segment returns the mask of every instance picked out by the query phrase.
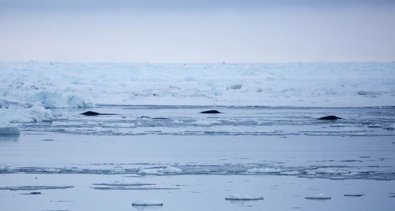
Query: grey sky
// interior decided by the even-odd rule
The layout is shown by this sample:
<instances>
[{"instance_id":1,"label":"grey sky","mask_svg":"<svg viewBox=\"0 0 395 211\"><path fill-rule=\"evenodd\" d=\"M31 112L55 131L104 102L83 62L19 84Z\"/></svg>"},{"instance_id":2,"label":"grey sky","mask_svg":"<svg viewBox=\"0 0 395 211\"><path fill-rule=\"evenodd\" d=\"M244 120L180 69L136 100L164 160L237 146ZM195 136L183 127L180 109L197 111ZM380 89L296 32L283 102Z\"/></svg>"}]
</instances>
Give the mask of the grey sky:
<instances>
[{"instance_id":1,"label":"grey sky","mask_svg":"<svg viewBox=\"0 0 395 211\"><path fill-rule=\"evenodd\" d=\"M79 62L236 62L283 62L308 61L395 61L395 1L381 0L350 0L346 1L334 0L330 1L306 0L188 0L59 0L0 0L0 60L10 61L37 60Z\"/></svg>"}]
</instances>

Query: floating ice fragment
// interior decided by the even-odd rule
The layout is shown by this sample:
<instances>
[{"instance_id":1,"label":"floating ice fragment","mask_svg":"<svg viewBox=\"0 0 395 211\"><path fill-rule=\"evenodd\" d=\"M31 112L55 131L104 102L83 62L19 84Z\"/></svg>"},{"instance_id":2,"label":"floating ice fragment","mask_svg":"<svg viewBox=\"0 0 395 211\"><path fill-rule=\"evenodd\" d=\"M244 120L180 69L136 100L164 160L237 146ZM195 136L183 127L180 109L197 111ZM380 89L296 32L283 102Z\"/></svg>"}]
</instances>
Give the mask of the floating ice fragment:
<instances>
[{"instance_id":1,"label":"floating ice fragment","mask_svg":"<svg viewBox=\"0 0 395 211\"><path fill-rule=\"evenodd\" d=\"M28 107L25 106L19 103L14 103L16 104L10 104L12 105L6 107L2 107L0 103L0 117L1 115L0 123L0 127L10 126L10 123L21 122L29 122L46 121L50 121L54 118L53 117L50 110L45 109L43 106L37 105L32 105Z\"/></svg>"},{"instance_id":2,"label":"floating ice fragment","mask_svg":"<svg viewBox=\"0 0 395 211\"><path fill-rule=\"evenodd\" d=\"M255 174L272 173L279 173L283 171L282 169L276 168L265 167L259 168L254 167L254 168L247 170L247 173L251 174Z\"/></svg>"},{"instance_id":3,"label":"floating ice fragment","mask_svg":"<svg viewBox=\"0 0 395 211\"><path fill-rule=\"evenodd\" d=\"M95 186L97 187L92 187L93 189L100 190L108 191L109 190L123 190L127 191L140 190L145 190L149 191L158 190L179 190L179 188L170 188L152 187L146 187L126 186Z\"/></svg>"},{"instance_id":4,"label":"floating ice fragment","mask_svg":"<svg viewBox=\"0 0 395 211\"><path fill-rule=\"evenodd\" d=\"M93 189L100 190L176 190L180 188L170 188L152 187L156 184L148 183L96 183L95 182Z\"/></svg>"},{"instance_id":5,"label":"floating ice fragment","mask_svg":"<svg viewBox=\"0 0 395 211\"><path fill-rule=\"evenodd\" d=\"M165 174L180 174L182 171L182 169L176 167L170 166L168 166L165 168L158 171Z\"/></svg>"},{"instance_id":6,"label":"floating ice fragment","mask_svg":"<svg viewBox=\"0 0 395 211\"><path fill-rule=\"evenodd\" d=\"M176 167L170 166L165 166L167 167L154 168L140 169L137 173L137 174L144 175L161 175L165 174L165 175L169 174L173 175L176 174L180 174L182 171L182 169Z\"/></svg>"},{"instance_id":7,"label":"floating ice fragment","mask_svg":"<svg viewBox=\"0 0 395 211\"><path fill-rule=\"evenodd\" d=\"M156 184L150 183L95 183L92 185L99 186L151 186Z\"/></svg>"},{"instance_id":8,"label":"floating ice fragment","mask_svg":"<svg viewBox=\"0 0 395 211\"><path fill-rule=\"evenodd\" d=\"M261 200L265 199L261 196L257 196L241 195L231 195L227 197L226 196L225 200L234 201L249 201Z\"/></svg>"}]
</instances>

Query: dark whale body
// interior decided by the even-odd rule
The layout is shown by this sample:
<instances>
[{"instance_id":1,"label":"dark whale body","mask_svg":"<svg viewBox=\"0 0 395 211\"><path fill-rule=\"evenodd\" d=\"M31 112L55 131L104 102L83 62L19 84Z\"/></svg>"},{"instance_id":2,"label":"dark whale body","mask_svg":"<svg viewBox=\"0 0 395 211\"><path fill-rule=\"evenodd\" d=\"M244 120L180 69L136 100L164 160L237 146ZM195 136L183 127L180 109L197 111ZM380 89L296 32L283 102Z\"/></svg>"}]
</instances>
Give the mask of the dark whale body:
<instances>
[{"instance_id":1,"label":"dark whale body","mask_svg":"<svg viewBox=\"0 0 395 211\"><path fill-rule=\"evenodd\" d=\"M342 118L332 115L328 116L325 116L318 119L320 120L335 120L342 119Z\"/></svg>"},{"instance_id":2,"label":"dark whale body","mask_svg":"<svg viewBox=\"0 0 395 211\"><path fill-rule=\"evenodd\" d=\"M92 111L88 111L80 114L81 115L87 116L91 116L106 115L115 115L117 114L104 113L100 113Z\"/></svg>"},{"instance_id":3,"label":"dark whale body","mask_svg":"<svg viewBox=\"0 0 395 211\"><path fill-rule=\"evenodd\" d=\"M199 113L208 114L215 114L222 113L216 110L206 110L208 111L203 111Z\"/></svg>"}]
</instances>

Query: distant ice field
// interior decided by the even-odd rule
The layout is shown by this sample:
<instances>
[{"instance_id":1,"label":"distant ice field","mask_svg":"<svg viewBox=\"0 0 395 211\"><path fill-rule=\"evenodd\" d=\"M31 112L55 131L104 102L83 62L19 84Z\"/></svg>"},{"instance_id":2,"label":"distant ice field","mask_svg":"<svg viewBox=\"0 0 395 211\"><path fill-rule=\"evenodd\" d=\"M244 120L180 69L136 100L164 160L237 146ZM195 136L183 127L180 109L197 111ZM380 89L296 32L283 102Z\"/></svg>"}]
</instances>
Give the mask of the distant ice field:
<instances>
[{"instance_id":1,"label":"distant ice field","mask_svg":"<svg viewBox=\"0 0 395 211\"><path fill-rule=\"evenodd\" d=\"M87 107L90 103L101 104L134 105L229 105L276 106L320 107L369 106L395 106L395 62L372 62L324 63L289 63L267 64L166 64L122 63L118 64L104 63L72 63L38 62L10 63L0 62L0 97L11 101L40 103L45 107Z\"/></svg>"},{"instance_id":2,"label":"distant ice field","mask_svg":"<svg viewBox=\"0 0 395 211\"><path fill-rule=\"evenodd\" d=\"M67 63L45 62L22 62L18 63L0 62L0 125L6 126L13 122L28 121L40 121L53 119L52 109L59 108L90 108L96 105L160 105L221 106L296 107L372 107L395 106L395 62L301 63L255 64L168 64L122 63L117 64L105 63Z\"/></svg>"}]
</instances>

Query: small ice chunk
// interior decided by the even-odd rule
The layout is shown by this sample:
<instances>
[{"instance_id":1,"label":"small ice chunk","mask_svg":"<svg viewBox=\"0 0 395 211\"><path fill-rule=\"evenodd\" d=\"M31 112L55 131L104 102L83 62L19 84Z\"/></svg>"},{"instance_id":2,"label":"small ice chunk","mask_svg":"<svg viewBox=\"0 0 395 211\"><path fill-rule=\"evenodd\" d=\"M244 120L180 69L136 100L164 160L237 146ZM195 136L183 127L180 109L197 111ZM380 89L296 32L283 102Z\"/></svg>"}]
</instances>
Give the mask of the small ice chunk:
<instances>
[{"instance_id":1,"label":"small ice chunk","mask_svg":"<svg viewBox=\"0 0 395 211\"><path fill-rule=\"evenodd\" d=\"M252 196L240 194L236 195L231 195L225 198L225 200L234 201L249 201L262 200L264 199L263 196Z\"/></svg>"},{"instance_id":2,"label":"small ice chunk","mask_svg":"<svg viewBox=\"0 0 395 211\"><path fill-rule=\"evenodd\" d=\"M0 136L19 136L20 134L20 132L18 128L14 126L6 126L4 127L0 127Z\"/></svg>"},{"instance_id":3,"label":"small ice chunk","mask_svg":"<svg viewBox=\"0 0 395 211\"><path fill-rule=\"evenodd\" d=\"M158 171L165 174L180 174L182 171L182 169L176 167L170 166L168 166L165 168Z\"/></svg>"},{"instance_id":4,"label":"small ice chunk","mask_svg":"<svg viewBox=\"0 0 395 211\"><path fill-rule=\"evenodd\" d=\"M249 169L248 168L247 173L251 174L255 174L270 173L278 173L282 172L282 169L277 168L265 167L259 168L253 167L255 168Z\"/></svg>"},{"instance_id":5,"label":"small ice chunk","mask_svg":"<svg viewBox=\"0 0 395 211\"><path fill-rule=\"evenodd\" d=\"M159 172L158 168L145 168L147 169L142 169L138 170L137 174L142 175L157 175L159 174L158 170Z\"/></svg>"},{"instance_id":6,"label":"small ice chunk","mask_svg":"<svg viewBox=\"0 0 395 211\"><path fill-rule=\"evenodd\" d=\"M125 187L128 186L151 186L156 184L150 183L95 183L92 185L99 186L110 186L117 187L122 186L120 187L125 186Z\"/></svg>"},{"instance_id":7,"label":"small ice chunk","mask_svg":"<svg viewBox=\"0 0 395 211\"><path fill-rule=\"evenodd\" d=\"M141 175L169 175L180 174L182 171L182 169L175 167L171 166L167 166L163 168L154 168L140 169L137 173Z\"/></svg>"},{"instance_id":8,"label":"small ice chunk","mask_svg":"<svg viewBox=\"0 0 395 211\"><path fill-rule=\"evenodd\" d=\"M163 203L159 201L155 200L138 200L134 202L133 201L132 206L136 207L137 206L163 206Z\"/></svg>"}]
</instances>

